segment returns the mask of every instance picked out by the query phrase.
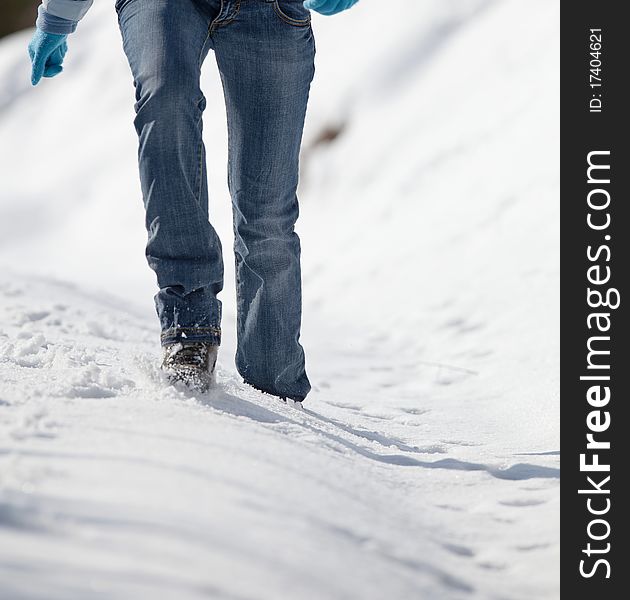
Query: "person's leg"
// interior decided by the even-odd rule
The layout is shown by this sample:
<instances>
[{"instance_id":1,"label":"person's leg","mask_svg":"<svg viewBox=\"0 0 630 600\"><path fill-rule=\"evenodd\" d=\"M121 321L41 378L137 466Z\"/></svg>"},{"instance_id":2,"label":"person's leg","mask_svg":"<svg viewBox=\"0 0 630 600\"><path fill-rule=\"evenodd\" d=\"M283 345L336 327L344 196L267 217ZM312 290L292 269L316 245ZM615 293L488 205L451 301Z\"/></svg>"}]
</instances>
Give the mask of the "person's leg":
<instances>
[{"instance_id":1,"label":"person's leg","mask_svg":"<svg viewBox=\"0 0 630 600\"><path fill-rule=\"evenodd\" d=\"M212 38L223 84L227 108L229 141L229 185L233 203L237 296L237 369L247 383L277 396L303 400L311 388L305 369L304 351L300 343L301 302L300 241L294 229L298 214L297 186L299 154L310 84L313 77L315 48L309 14L300 1L226 0L224 4L234 9L229 20L213 29Z\"/></svg>"},{"instance_id":2,"label":"person's leg","mask_svg":"<svg viewBox=\"0 0 630 600\"><path fill-rule=\"evenodd\" d=\"M156 274L159 291L154 298L161 329L161 345L179 341L203 341L218 345L220 341L221 302L216 298L223 285L223 266L220 241L208 218L208 195L204 145L202 139L202 113L205 107L205 98L199 86L201 65L211 45L209 30L213 10L218 13L219 0L118 0L116 8L125 51L132 71L136 97L134 122L139 138L138 158L148 237L146 248L147 262Z\"/></svg>"}]
</instances>

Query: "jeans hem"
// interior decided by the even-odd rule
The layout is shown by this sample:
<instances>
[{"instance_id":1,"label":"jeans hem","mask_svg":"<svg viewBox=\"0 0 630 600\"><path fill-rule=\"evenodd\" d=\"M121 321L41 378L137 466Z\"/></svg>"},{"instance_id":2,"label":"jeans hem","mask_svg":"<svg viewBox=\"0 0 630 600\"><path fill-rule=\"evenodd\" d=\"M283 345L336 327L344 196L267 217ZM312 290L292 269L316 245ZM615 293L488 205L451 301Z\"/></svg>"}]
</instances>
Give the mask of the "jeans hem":
<instances>
[{"instance_id":1,"label":"jeans hem","mask_svg":"<svg viewBox=\"0 0 630 600\"><path fill-rule=\"evenodd\" d=\"M161 333L160 338L162 346L178 342L184 343L189 342L204 342L212 345L219 346L221 341L221 329L218 327L171 327Z\"/></svg>"},{"instance_id":2,"label":"jeans hem","mask_svg":"<svg viewBox=\"0 0 630 600\"><path fill-rule=\"evenodd\" d=\"M289 394L281 393L276 391L272 391L271 389L264 386L260 386L253 383L244 378L243 379L244 383L261 392L277 398L284 401L288 399L292 400L292 401L301 403L305 400L305 396Z\"/></svg>"}]
</instances>

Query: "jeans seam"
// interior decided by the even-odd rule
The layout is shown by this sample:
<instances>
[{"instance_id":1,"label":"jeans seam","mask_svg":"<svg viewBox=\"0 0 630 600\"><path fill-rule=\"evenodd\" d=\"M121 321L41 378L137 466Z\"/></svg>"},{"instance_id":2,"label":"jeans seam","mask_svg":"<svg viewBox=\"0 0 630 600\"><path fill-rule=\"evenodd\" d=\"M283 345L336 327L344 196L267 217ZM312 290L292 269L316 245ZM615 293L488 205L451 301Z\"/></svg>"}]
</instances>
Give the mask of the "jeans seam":
<instances>
[{"instance_id":1,"label":"jeans seam","mask_svg":"<svg viewBox=\"0 0 630 600\"><path fill-rule=\"evenodd\" d=\"M308 18L303 20L294 19L285 14L282 10L279 5L278 0L274 0L273 4L274 10L279 17L284 21L289 24L298 27L305 27L309 25L311 21L310 14Z\"/></svg>"},{"instance_id":2,"label":"jeans seam","mask_svg":"<svg viewBox=\"0 0 630 600\"><path fill-rule=\"evenodd\" d=\"M212 21L209 26L208 31L208 35L211 35L216 28L216 24L220 18L221 15L223 11L224 5L224 0L220 0L220 6L219 11L217 15Z\"/></svg>"},{"instance_id":3,"label":"jeans seam","mask_svg":"<svg viewBox=\"0 0 630 600\"><path fill-rule=\"evenodd\" d=\"M198 56L198 70L200 70L202 65L202 58L204 50L208 41L210 37L210 31L209 29L203 43Z\"/></svg>"},{"instance_id":4,"label":"jeans seam","mask_svg":"<svg viewBox=\"0 0 630 600\"><path fill-rule=\"evenodd\" d=\"M211 22L209 29L210 34L214 32L218 27L225 26L232 22L239 14L241 4L241 0L237 0L234 13L230 19L226 20L221 20L220 18L224 8L225 0L221 0L221 4L220 6L219 13L215 19Z\"/></svg>"},{"instance_id":5,"label":"jeans seam","mask_svg":"<svg viewBox=\"0 0 630 600\"><path fill-rule=\"evenodd\" d=\"M200 138L198 146L198 162L197 179L198 181L196 198L198 203L201 203L203 183L203 174L204 160L203 153L203 136L201 131L199 132ZM201 125L202 119L201 114L197 123L197 127L199 130Z\"/></svg>"},{"instance_id":6,"label":"jeans seam","mask_svg":"<svg viewBox=\"0 0 630 600\"><path fill-rule=\"evenodd\" d=\"M232 160L231 143L232 134L231 133L231 122L228 114L227 124L228 142L228 161L227 159L228 174L227 179L231 202L234 205L235 203L233 194L232 177L232 168L233 164ZM240 274L236 246L233 250L235 262L235 285L237 297L237 314L239 311L239 298ZM239 235L238 234L236 224L236 216L234 212L234 206L232 208L232 226L235 243ZM224 96L226 93L226 89L224 77L221 75L221 80ZM238 314L237 316L237 329L238 327Z\"/></svg>"},{"instance_id":7,"label":"jeans seam","mask_svg":"<svg viewBox=\"0 0 630 600\"><path fill-rule=\"evenodd\" d=\"M198 147L198 164L197 175L198 185L194 186L197 188L197 201L201 203L201 199L203 180L203 154L202 150L203 146L203 137L200 132L200 139ZM210 36L210 29L208 31L201 48L198 57L198 71L201 72L202 59L203 53ZM203 100L203 91L202 95L197 102L197 108ZM202 119L202 114L200 114L197 124L198 129Z\"/></svg>"}]
</instances>

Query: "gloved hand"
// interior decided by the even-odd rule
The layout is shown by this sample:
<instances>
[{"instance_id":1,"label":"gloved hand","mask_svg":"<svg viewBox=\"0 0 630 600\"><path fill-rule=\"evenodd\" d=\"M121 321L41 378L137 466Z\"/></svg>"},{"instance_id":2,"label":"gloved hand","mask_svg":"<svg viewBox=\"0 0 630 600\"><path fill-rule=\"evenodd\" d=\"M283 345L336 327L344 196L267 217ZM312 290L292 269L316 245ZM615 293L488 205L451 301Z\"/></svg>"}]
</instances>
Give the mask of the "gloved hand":
<instances>
[{"instance_id":1,"label":"gloved hand","mask_svg":"<svg viewBox=\"0 0 630 600\"><path fill-rule=\"evenodd\" d=\"M58 34L48 33L37 28L29 44L28 49L32 64L32 70L31 81L32 85L36 85L40 80L42 76L47 77L53 77L62 71L62 63L67 50L66 34Z\"/></svg>"},{"instance_id":2,"label":"gloved hand","mask_svg":"<svg viewBox=\"0 0 630 600\"><path fill-rule=\"evenodd\" d=\"M319 12L320 14L328 16L336 14L352 7L359 0L306 0L303 4L305 8Z\"/></svg>"}]
</instances>

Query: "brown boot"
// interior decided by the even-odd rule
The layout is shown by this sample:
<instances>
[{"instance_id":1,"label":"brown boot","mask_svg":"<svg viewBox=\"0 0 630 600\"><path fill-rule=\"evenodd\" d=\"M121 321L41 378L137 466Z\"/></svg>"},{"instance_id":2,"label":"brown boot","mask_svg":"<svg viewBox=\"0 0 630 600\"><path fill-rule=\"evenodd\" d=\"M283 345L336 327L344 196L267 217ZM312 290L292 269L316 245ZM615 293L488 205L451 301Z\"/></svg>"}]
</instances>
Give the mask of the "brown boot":
<instances>
[{"instance_id":1,"label":"brown boot","mask_svg":"<svg viewBox=\"0 0 630 600\"><path fill-rule=\"evenodd\" d=\"M170 383L181 382L194 391L205 393L215 381L215 369L218 351L218 346L203 342L177 342L163 346L163 359L161 367L166 373Z\"/></svg>"}]
</instances>

